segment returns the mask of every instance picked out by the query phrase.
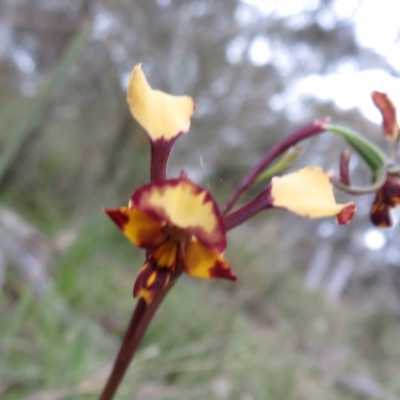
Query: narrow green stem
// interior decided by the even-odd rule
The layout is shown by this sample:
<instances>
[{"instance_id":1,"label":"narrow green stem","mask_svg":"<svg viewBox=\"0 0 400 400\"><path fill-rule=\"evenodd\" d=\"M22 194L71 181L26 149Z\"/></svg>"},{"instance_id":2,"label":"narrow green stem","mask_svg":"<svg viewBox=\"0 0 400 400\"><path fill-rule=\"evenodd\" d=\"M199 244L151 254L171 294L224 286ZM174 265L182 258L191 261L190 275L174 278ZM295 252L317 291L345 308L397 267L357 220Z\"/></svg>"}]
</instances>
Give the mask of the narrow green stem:
<instances>
[{"instance_id":1,"label":"narrow green stem","mask_svg":"<svg viewBox=\"0 0 400 400\"><path fill-rule=\"evenodd\" d=\"M273 164L258 176L254 183L257 184L265 180L269 179L287 169L299 158L303 150L299 144L290 148Z\"/></svg>"},{"instance_id":2,"label":"narrow green stem","mask_svg":"<svg viewBox=\"0 0 400 400\"><path fill-rule=\"evenodd\" d=\"M111 400L113 399L124 376L139 345L149 325L159 306L162 302L167 294L174 284L176 280L171 280L171 281L148 306L143 299L139 299L126 332L122 343L111 372L107 382L98 400Z\"/></svg>"},{"instance_id":3,"label":"narrow green stem","mask_svg":"<svg viewBox=\"0 0 400 400\"><path fill-rule=\"evenodd\" d=\"M362 187L348 185L336 180L333 181L334 186L343 191L350 194L359 195L373 193L380 189L384 184L386 180L387 176L386 168L380 168L375 174L373 183L371 185Z\"/></svg>"}]
</instances>

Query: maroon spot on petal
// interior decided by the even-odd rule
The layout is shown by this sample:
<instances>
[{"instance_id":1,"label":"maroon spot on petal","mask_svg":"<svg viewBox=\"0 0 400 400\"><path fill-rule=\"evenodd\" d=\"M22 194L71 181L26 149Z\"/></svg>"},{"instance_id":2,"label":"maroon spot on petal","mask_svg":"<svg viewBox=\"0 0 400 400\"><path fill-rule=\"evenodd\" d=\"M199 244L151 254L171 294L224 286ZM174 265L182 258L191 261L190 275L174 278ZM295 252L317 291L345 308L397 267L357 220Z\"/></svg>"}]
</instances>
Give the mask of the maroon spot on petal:
<instances>
[{"instance_id":1,"label":"maroon spot on petal","mask_svg":"<svg viewBox=\"0 0 400 400\"><path fill-rule=\"evenodd\" d=\"M388 175L386 182L380 190L382 198L382 202L384 202L388 207L393 208L400 204L400 180L397 174L395 175Z\"/></svg>"},{"instance_id":2,"label":"maroon spot on petal","mask_svg":"<svg viewBox=\"0 0 400 400\"><path fill-rule=\"evenodd\" d=\"M114 222L121 230L124 230L125 225L129 222L129 218L126 214L121 212L120 209L104 209L104 211Z\"/></svg>"},{"instance_id":3,"label":"maroon spot on petal","mask_svg":"<svg viewBox=\"0 0 400 400\"><path fill-rule=\"evenodd\" d=\"M383 201L383 196L382 191L378 191L376 198L371 209L370 218L372 223L376 226L383 228L387 228L392 226L392 219L391 219L389 206Z\"/></svg>"},{"instance_id":4,"label":"maroon spot on petal","mask_svg":"<svg viewBox=\"0 0 400 400\"><path fill-rule=\"evenodd\" d=\"M351 221L354 216L356 209L356 207L354 203L352 203L342 209L340 213L337 215L336 220L338 224L347 224Z\"/></svg>"},{"instance_id":5,"label":"maroon spot on petal","mask_svg":"<svg viewBox=\"0 0 400 400\"><path fill-rule=\"evenodd\" d=\"M221 278L230 280L235 282L239 279L236 276L227 264L221 261L216 261L212 268L210 268L209 273L210 273L210 277L215 278Z\"/></svg>"},{"instance_id":6,"label":"maroon spot on petal","mask_svg":"<svg viewBox=\"0 0 400 400\"><path fill-rule=\"evenodd\" d=\"M170 280L172 272L169 268L164 268L160 267L152 260L145 263L140 272L136 280L133 290L133 296L136 297L140 296L141 292L144 291L148 294L148 296L151 301L164 289Z\"/></svg>"},{"instance_id":7,"label":"maroon spot on petal","mask_svg":"<svg viewBox=\"0 0 400 400\"><path fill-rule=\"evenodd\" d=\"M350 163L351 153L351 149L347 148L341 153L340 160L340 182L346 185L350 185L349 165Z\"/></svg>"}]
</instances>

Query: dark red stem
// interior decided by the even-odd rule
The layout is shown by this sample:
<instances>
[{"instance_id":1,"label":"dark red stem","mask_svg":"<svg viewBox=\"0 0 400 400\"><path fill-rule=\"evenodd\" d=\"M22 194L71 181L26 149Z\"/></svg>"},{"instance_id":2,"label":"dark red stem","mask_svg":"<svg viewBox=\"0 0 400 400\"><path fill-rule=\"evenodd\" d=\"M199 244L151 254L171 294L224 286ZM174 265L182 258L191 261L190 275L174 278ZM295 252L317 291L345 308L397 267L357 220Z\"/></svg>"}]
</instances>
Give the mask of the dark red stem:
<instances>
[{"instance_id":1,"label":"dark red stem","mask_svg":"<svg viewBox=\"0 0 400 400\"><path fill-rule=\"evenodd\" d=\"M166 180L166 172L169 155L173 144L176 138L173 139L168 141L164 139L159 139L151 143L151 172L150 174L151 182L159 180Z\"/></svg>"},{"instance_id":2,"label":"dark red stem","mask_svg":"<svg viewBox=\"0 0 400 400\"><path fill-rule=\"evenodd\" d=\"M351 152L349 148L345 148L341 154L340 159L340 179L341 183L346 184L344 185L350 186L349 166L351 154Z\"/></svg>"},{"instance_id":3,"label":"dark red stem","mask_svg":"<svg viewBox=\"0 0 400 400\"><path fill-rule=\"evenodd\" d=\"M226 215L232 208L242 194L253 185L258 176L279 156L291 147L303 140L324 132L327 119L315 121L314 122L304 127L293 133L277 144L266 154L254 168L250 170L248 174L241 181L227 201L223 209L223 215Z\"/></svg>"},{"instance_id":4,"label":"dark red stem","mask_svg":"<svg viewBox=\"0 0 400 400\"><path fill-rule=\"evenodd\" d=\"M113 399L122 380L139 345L146 331L148 326L159 306L173 285L175 281L174 280L169 283L157 297L148 305L146 303L143 299L139 299L133 314L114 364L110 375L101 395L98 400L111 400Z\"/></svg>"},{"instance_id":5,"label":"dark red stem","mask_svg":"<svg viewBox=\"0 0 400 400\"><path fill-rule=\"evenodd\" d=\"M230 230L246 221L262 210L272 207L272 204L270 194L270 186L262 192L256 197L248 203L237 210L223 217L223 219L226 231Z\"/></svg>"}]
</instances>

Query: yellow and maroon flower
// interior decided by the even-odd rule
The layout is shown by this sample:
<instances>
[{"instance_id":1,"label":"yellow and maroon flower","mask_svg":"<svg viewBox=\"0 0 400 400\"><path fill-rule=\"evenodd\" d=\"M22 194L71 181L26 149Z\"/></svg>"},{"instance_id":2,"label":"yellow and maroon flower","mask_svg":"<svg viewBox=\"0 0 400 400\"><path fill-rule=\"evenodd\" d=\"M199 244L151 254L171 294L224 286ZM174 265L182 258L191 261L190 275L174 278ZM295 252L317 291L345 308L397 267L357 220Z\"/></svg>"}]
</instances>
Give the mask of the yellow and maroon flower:
<instances>
[{"instance_id":1,"label":"yellow and maroon flower","mask_svg":"<svg viewBox=\"0 0 400 400\"><path fill-rule=\"evenodd\" d=\"M180 275L183 271L195 277L204 278L223 278L234 281L238 280L228 264L222 256L226 248L226 236L224 224L217 205L208 191L194 184L183 174L180 178L153 182L138 189L132 196L128 207L104 210L133 244L147 250L147 258L139 274L134 287L134 296L142 298L149 304L170 281Z\"/></svg>"},{"instance_id":2,"label":"yellow and maroon flower","mask_svg":"<svg viewBox=\"0 0 400 400\"><path fill-rule=\"evenodd\" d=\"M371 209L370 218L373 224L382 228L390 227L393 223L390 214L390 210L400 204L400 176L398 172L391 172L389 168L386 178L386 180L382 187L376 192L376 196ZM399 131L399 127L396 115L396 109L389 97L384 93L374 91L372 94L373 101L381 113L383 122L382 123L382 129L385 137L393 143L392 156L392 162L394 162L397 156L398 151Z\"/></svg>"},{"instance_id":3,"label":"yellow and maroon flower","mask_svg":"<svg viewBox=\"0 0 400 400\"><path fill-rule=\"evenodd\" d=\"M312 218L318 218L332 216L336 216L337 223L342 224L346 224L350 222L354 215L356 210L356 205L352 202L341 204L336 203L333 192L331 179L328 174L319 167L311 166L299 170L282 176L283 177L276 177L272 179L270 192L271 198L271 204L275 207L283 208L301 216Z\"/></svg>"},{"instance_id":4,"label":"yellow and maroon flower","mask_svg":"<svg viewBox=\"0 0 400 400\"><path fill-rule=\"evenodd\" d=\"M278 177L274 177L268 187L249 203L235 211L224 216L225 229L229 230L239 225L260 211L271 208L282 208L301 216L311 218L319 218L335 216L338 224L346 224L350 222L355 214L356 208L355 204L351 202L343 204L336 203L333 192L332 182L328 174L321 167L312 166L303 168L294 172Z\"/></svg>"}]
</instances>

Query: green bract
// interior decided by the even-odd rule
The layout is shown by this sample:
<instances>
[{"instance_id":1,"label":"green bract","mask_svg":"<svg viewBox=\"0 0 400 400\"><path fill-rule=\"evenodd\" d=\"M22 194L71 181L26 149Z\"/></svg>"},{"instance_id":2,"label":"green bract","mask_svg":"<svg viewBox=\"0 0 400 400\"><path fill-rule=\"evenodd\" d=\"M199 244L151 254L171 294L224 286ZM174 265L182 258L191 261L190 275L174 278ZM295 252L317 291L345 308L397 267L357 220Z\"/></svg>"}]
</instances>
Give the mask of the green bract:
<instances>
[{"instance_id":1,"label":"green bract","mask_svg":"<svg viewBox=\"0 0 400 400\"><path fill-rule=\"evenodd\" d=\"M343 137L352 148L353 150L357 152L370 168L374 175L381 169L386 167L387 163L387 158L385 154L376 146L370 141L353 131L336 126L332 125L325 125L325 130L337 135Z\"/></svg>"}]
</instances>

